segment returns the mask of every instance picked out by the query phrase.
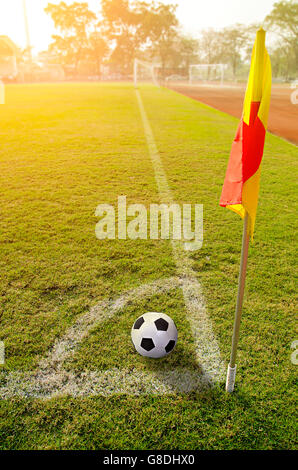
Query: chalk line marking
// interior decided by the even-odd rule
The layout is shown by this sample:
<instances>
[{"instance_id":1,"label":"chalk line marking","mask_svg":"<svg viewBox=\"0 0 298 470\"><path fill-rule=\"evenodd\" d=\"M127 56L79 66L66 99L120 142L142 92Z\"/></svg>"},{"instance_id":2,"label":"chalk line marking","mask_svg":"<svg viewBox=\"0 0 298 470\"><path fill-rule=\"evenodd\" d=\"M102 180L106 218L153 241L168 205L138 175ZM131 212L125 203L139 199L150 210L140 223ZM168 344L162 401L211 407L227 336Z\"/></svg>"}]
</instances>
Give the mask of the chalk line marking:
<instances>
[{"instance_id":1,"label":"chalk line marking","mask_svg":"<svg viewBox=\"0 0 298 470\"><path fill-rule=\"evenodd\" d=\"M46 357L41 360L37 370L25 372L17 371L0 373L0 398L18 397L47 399L56 396L66 395L75 396L108 396L120 393L132 395L152 394L156 395L178 393L188 393L195 390L201 390L223 380L225 375L225 367L220 355L220 350L207 314L201 286L192 268L192 261L182 242L172 241L173 256L176 264L177 276L167 279L162 279L142 285L123 294L116 299L101 301L78 319L52 347ZM96 328L102 322L113 317L119 311L140 298L150 298L154 295L166 293L178 288L182 289L185 304L194 339L197 368L177 368L165 371L143 371L136 369L112 369L104 371L67 371L64 364L73 354L92 329ZM173 199L149 122L145 111L140 93L136 90L137 98L144 127L149 153L153 166L161 202L173 203Z\"/></svg>"},{"instance_id":2,"label":"chalk line marking","mask_svg":"<svg viewBox=\"0 0 298 470\"><path fill-rule=\"evenodd\" d=\"M205 375L212 381L219 381L224 378L225 370L224 364L221 359L220 350L217 341L213 332L212 325L207 313L201 285L198 280L193 269L193 263L182 241L171 240L174 260L175 260L178 276L185 281L182 284L182 289L187 312L187 317L190 323L195 342L195 347L197 360ZM153 133L145 110L139 89L135 89L136 94L145 133L148 149L154 170L157 185L161 202L168 204L174 204L173 196L168 184L167 179L157 147Z\"/></svg>"}]
</instances>

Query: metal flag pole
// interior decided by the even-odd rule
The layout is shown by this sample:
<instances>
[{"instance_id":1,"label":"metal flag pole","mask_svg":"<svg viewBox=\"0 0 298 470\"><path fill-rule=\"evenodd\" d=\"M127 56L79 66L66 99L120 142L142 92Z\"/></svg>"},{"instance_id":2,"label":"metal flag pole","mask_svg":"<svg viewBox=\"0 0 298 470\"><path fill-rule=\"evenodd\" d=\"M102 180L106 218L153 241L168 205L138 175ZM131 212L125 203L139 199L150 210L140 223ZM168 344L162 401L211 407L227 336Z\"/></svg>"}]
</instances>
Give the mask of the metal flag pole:
<instances>
[{"instance_id":1,"label":"metal flag pole","mask_svg":"<svg viewBox=\"0 0 298 470\"><path fill-rule=\"evenodd\" d=\"M245 214L243 230L240 268L238 284L238 290L235 314L230 361L227 372L226 385L226 391L230 393L233 392L235 383L236 371L236 357L239 338L240 325L242 313L242 309L246 275L250 234L249 225L249 216L246 210ZM253 79L253 87L251 99L252 102L260 102L262 98L262 91L264 72L265 31L261 28L257 31L257 35L255 57L255 67Z\"/></svg>"}]
</instances>

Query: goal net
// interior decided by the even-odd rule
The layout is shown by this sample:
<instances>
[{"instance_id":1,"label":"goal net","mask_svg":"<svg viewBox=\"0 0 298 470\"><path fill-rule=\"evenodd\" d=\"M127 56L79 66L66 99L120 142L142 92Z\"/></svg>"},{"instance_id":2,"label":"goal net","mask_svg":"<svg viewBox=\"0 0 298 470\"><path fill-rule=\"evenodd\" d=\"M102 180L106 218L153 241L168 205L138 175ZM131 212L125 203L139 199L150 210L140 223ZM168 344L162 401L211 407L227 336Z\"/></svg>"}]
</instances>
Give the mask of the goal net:
<instances>
[{"instance_id":1,"label":"goal net","mask_svg":"<svg viewBox=\"0 0 298 470\"><path fill-rule=\"evenodd\" d=\"M227 67L226 64L193 64L195 65L190 65L189 70L189 83L191 84L206 83L210 82L224 84L224 79L225 71Z\"/></svg>"},{"instance_id":2,"label":"goal net","mask_svg":"<svg viewBox=\"0 0 298 470\"><path fill-rule=\"evenodd\" d=\"M137 87L139 83L143 82L144 83L152 83L157 86L159 86L158 77L158 70L159 66L158 64L154 64L144 61L135 58L134 63L134 83L135 87Z\"/></svg>"}]
</instances>

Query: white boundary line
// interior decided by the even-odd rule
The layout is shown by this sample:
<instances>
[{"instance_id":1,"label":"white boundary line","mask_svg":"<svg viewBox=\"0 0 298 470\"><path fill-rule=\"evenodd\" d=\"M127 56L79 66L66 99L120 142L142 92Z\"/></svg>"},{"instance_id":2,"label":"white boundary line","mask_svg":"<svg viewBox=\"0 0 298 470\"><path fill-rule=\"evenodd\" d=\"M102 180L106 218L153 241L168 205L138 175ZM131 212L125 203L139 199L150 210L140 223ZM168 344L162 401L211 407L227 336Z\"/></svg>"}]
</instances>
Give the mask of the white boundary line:
<instances>
[{"instance_id":1,"label":"white boundary line","mask_svg":"<svg viewBox=\"0 0 298 470\"><path fill-rule=\"evenodd\" d=\"M207 314L201 286L192 268L192 262L182 242L172 241L172 247L178 276L142 285L123 294L115 300L104 300L100 302L79 318L53 346L45 358L41 360L37 371L0 373L0 398L23 397L45 399L60 395L83 396L99 395L106 396L121 393L132 395L151 394L157 395L169 393L188 393L195 390L200 390L220 381L224 380L225 368L220 356L220 350ZM79 345L88 335L90 331L139 298L149 298L155 295L165 293L178 288L182 289L187 312L187 317L190 323L195 343L196 366L192 368L180 368L157 372L115 368L104 371L68 371L64 366L64 362L71 357ZM161 201L167 203L173 203L173 199L145 110L139 90L135 90L142 119L150 157L152 162Z\"/></svg>"}]
</instances>

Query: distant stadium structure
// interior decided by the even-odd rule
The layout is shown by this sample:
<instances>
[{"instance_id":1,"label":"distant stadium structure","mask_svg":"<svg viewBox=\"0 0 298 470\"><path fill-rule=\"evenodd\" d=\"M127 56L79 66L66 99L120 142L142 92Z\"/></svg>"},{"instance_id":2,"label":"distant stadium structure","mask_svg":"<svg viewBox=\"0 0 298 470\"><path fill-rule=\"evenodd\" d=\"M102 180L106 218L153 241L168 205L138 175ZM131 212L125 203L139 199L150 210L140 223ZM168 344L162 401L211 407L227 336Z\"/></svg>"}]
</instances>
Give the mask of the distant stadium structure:
<instances>
[{"instance_id":1,"label":"distant stadium structure","mask_svg":"<svg viewBox=\"0 0 298 470\"><path fill-rule=\"evenodd\" d=\"M13 41L6 36L0 36L0 80L15 80L18 74L17 57L17 48Z\"/></svg>"}]
</instances>

